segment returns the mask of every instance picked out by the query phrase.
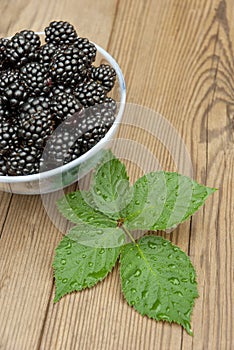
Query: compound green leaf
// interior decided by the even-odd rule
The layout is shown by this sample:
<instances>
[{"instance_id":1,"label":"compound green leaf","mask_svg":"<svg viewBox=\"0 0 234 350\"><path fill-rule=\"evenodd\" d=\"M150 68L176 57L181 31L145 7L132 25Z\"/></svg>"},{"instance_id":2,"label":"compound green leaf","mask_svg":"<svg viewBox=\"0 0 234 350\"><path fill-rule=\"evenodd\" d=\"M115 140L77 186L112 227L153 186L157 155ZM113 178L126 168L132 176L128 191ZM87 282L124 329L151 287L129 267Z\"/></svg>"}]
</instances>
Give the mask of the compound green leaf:
<instances>
[{"instance_id":1,"label":"compound green leaf","mask_svg":"<svg viewBox=\"0 0 234 350\"><path fill-rule=\"evenodd\" d=\"M66 294L76 291L80 291L83 289L92 287L100 281L103 280L112 269L115 264L120 252L120 247L112 248L100 248L82 245L76 242L67 235L61 241L56 249L56 252L53 264L56 288L54 303Z\"/></svg>"},{"instance_id":2,"label":"compound green leaf","mask_svg":"<svg viewBox=\"0 0 234 350\"><path fill-rule=\"evenodd\" d=\"M156 320L175 322L183 326L189 334L192 334L190 323L191 314L195 299L198 295L196 277L195 271L188 256L177 247L170 242L161 237L153 236L145 236L139 240L137 244L130 243L122 247L120 262L120 270L123 293L129 305L134 307L141 315L145 315Z\"/></svg>"}]
</instances>

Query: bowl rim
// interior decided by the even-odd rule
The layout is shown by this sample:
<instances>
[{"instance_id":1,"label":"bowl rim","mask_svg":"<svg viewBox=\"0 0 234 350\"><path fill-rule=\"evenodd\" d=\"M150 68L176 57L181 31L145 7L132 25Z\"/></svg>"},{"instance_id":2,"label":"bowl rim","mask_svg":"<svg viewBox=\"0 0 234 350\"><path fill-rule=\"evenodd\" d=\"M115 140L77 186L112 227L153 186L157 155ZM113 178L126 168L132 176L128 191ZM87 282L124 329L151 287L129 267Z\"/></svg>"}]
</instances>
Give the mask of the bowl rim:
<instances>
[{"instance_id":1,"label":"bowl rim","mask_svg":"<svg viewBox=\"0 0 234 350\"><path fill-rule=\"evenodd\" d=\"M109 141L109 137L117 128L122 118L125 106L126 100L126 86L124 78L122 71L120 67L114 58L103 48L94 42L90 41L96 46L98 52L102 54L113 67L116 72L119 84L120 92L120 101L117 103L119 107L118 113L114 122L112 126L101 140L94 146L88 151L76 159L66 164L47 171L30 175L10 176L6 176L4 175L0 176L0 183L22 183L26 182L39 181L53 176L69 170L77 166L94 155L101 145ZM35 32L39 35L44 35L44 32Z\"/></svg>"}]
</instances>

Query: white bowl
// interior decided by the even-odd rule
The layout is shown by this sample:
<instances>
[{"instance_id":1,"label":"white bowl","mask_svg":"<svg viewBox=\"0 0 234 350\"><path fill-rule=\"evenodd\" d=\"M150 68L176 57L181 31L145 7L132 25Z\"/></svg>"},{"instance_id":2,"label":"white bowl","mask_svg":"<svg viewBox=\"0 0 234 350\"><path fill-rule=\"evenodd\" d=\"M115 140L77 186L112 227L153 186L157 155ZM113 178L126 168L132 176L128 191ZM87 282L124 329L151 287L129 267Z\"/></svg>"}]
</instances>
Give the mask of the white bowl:
<instances>
[{"instance_id":1,"label":"white bowl","mask_svg":"<svg viewBox=\"0 0 234 350\"><path fill-rule=\"evenodd\" d=\"M86 171L91 166L87 164L90 159L93 166L98 161L100 152L99 151L107 146L113 137L117 130L122 118L126 99L126 88L124 78L121 69L113 57L109 53L95 43L97 50L97 56L94 64L97 66L102 63L107 63L115 69L117 76L116 82L112 92L108 95L114 98L118 106L118 110L115 121L104 137L96 145L83 155L69 163L48 171L44 171L37 174L21 176L0 176L0 190L2 191L27 195L42 194L56 191L69 185L77 181L80 177L84 176ZM81 164L84 165L82 171L81 168Z\"/></svg>"}]
</instances>

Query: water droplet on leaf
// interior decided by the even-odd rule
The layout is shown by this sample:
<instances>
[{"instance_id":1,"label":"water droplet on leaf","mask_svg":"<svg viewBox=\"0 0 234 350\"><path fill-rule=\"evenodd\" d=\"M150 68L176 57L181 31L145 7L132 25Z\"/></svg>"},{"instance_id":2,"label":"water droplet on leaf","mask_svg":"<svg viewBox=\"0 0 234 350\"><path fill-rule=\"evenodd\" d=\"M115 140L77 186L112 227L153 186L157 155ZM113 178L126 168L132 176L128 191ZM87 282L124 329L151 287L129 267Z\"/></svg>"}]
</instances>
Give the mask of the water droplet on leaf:
<instances>
[{"instance_id":1,"label":"water droplet on leaf","mask_svg":"<svg viewBox=\"0 0 234 350\"><path fill-rule=\"evenodd\" d=\"M91 263L90 261L88 264L89 267L92 267L93 265L92 261Z\"/></svg>"},{"instance_id":2,"label":"water droplet on leaf","mask_svg":"<svg viewBox=\"0 0 234 350\"><path fill-rule=\"evenodd\" d=\"M172 269L175 269L176 267L176 265L174 264L169 264L168 267Z\"/></svg>"},{"instance_id":3,"label":"water droplet on leaf","mask_svg":"<svg viewBox=\"0 0 234 350\"><path fill-rule=\"evenodd\" d=\"M180 283L180 282L177 278L173 277L169 278L169 280L172 284L177 285L181 284Z\"/></svg>"},{"instance_id":4,"label":"water droplet on leaf","mask_svg":"<svg viewBox=\"0 0 234 350\"><path fill-rule=\"evenodd\" d=\"M148 291L144 290L142 293L142 298L144 298L142 299L147 298L148 294L149 294Z\"/></svg>"},{"instance_id":5,"label":"water droplet on leaf","mask_svg":"<svg viewBox=\"0 0 234 350\"><path fill-rule=\"evenodd\" d=\"M187 281L188 283L188 278L182 278L181 281L186 283Z\"/></svg>"},{"instance_id":6,"label":"water droplet on leaf","mask_svg":"<svg viewBox=\"0 0 234 350\"><path fill-rule=\"evenodd\" d=\"M99 250L99 254L104 254L105 250L106 249L102 248Z\"/></svg>"},{"instance_id":7,"label":"water droplet on leaf","mask_svg":"<svg viewBox=\"0 0 234 350\"><path fill-rule=\"evenodd\" d=\"M157 300L156 298L156 300L151 308L151 310L154 310L157 314L161 309L161 303L158 298Z\"/></svg>"},{"instance_id":8,"label":"water droplet on leaf","mask_svg":"<svg viewBox=\"0 0 234 350\"><path fill-rule=\"evenodd\" d=\"M76 289L78 289L78 285L77 281L72 281L70 284L71 288Z\"/></svg>"},{"instance_id":9,"label":"water droplet on leaf","mask_svg":"<svg viewBox=\"0 0 234 350\"><path fill-rule=\"evenodd\" d=\"M64 283L65 283L69 280L66 278L65 278L61 281Z\"/></svg>"},{"instance_id":10,"label":"water droplet on leaf","mask_svg":"<svg viewBox=\"0 0 234 350\"><path fill-rule=\"evenodd\" d=\"M66 260L64 259L62 259L61 262L62 265L65 265L66 264Z\"/></svg>"},{"instance_id":11,"label":"water droplet on leaf","mask_svg":"<svg viewBox=\"0 0 234 350\"><path fill-rule=\"evenodd\" d=\"M169 321L169 316L163 313L159 313L161 314L157 314L157 317L163 320L168 321Z\"/></svg>"},{"instance_id":12,"label":"water droplet on leaf","mask_svg":"<svg viewBox=\"0 0 234 350\"><path fill-rule=\"evenodd\" d=\"M141 270L139 269L137 269L134 274L135 277L139 277L141 274Z\"/></svg>"},{"instance_id":13,"label":"water droplet on leaf","mask_svg":"<svg viewBox=\"0 0 234 350\"><path fill-rule=\"evenodd\" d=\"M157 247L157 243L149 241L148 243L148 247L152 249L158 248Z\"/></svg>"},{"instance_id":14,"label":"water droplet on leaf","mask_svg":"<svg viewBox=\"0 0 234 350\"><path fill-rule=\"evenodd\" d=\"M132 288L131 291L131 293L135 294L136 293L136 289L134 288Z\"/></svg>"}]
</instances>

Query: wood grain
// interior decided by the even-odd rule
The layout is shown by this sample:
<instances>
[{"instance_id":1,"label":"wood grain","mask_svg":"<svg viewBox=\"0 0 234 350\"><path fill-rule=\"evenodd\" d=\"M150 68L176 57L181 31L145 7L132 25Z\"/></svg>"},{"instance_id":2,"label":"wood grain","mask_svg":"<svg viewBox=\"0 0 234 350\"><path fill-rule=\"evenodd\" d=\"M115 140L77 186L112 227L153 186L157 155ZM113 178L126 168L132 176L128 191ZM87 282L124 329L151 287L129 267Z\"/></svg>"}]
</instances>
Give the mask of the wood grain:
<instances>
[{"instance_id":1,"label":"wood grain","mask_svg":"<svg viewBox=\"0 0 234 350\"><path fill-rule=\"evenodd\" d=\"M128 102L148 107L156 111L169 121L184 141L192 160L194 179L219 189L191 220L181 225L170 234L160 233L188 252L197 271L200 297L196 301L192 319L193 337L188 336L179 326L159 323L137 314L123 299L117 265L105 280L92 289L66 296L58 304L53 304L54 293L52 263L55 248L61 238L61 232L53 224L44 209L40 196L21 196L0 192L0 349L5 350L71 350L108 349L119 350L231 350L233 346L233 229L232 220L233 216L234 134L234 5L232 0L146 0L72 1L1 0L0 6L2 17L0 25L0 36L12 35L17 31L28 27L40 32L53 19L65 19L74 24L79 30L80 35L85 36L107 49L118 61L124 73L127 85ZM167 146L145 131L129 126L121 127L118 137L145 145L155 156L163 169L176 170L178 165L173 161ZM134 162L126 161L130 176L133 180L143 172ZM168 134L168 143L177 146L176 134ZM124 158L126 152L119 143L117 148ZM66 223L61 221L60 229L66 230ZM58 215L56 223L62 220Z\"/></svg>"}]
</instances>

